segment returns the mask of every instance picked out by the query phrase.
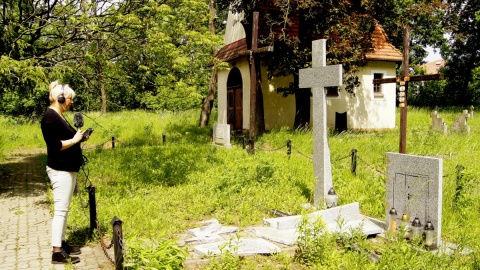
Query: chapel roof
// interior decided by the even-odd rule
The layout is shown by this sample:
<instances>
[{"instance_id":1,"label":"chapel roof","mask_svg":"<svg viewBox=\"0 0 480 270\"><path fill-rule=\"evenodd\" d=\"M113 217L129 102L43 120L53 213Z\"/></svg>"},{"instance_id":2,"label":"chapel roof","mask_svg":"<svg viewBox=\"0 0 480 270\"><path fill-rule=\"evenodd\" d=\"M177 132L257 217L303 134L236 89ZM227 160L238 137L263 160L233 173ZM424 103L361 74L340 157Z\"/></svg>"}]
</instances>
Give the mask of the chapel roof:
<instances>
[{"instance_id":1,"label":"chapel roof","mask_svg":"<svg viewBox=\"0 0 480 270\"><path fill-rule=\"evenodd\" d=\"M372 47L370 51L366 53L366 59L372 61L379 61L398 62L403 62L403 57L402 53L389 42L387 35L385 31L381 25L377 23L375 23L374 31L371 34L372 43Z\"/></svg>"},{"instance_id":2,"label":"chapel roof","mask_svg":"<svg viewBox=\"0 0 480 270\"><path fill-rule=\"evenodd\" d=\"M215 56L218 59L227 62L236 58L240 57L239 52L248 50L247 49L247 45L246 38L242 38L242 39L226 45L219 50Z\"/></svg>"},{"instance_id":3,"label":"chapel roof","mask_svg":"<svg viewBox=\"0 0 480 270\"><path fill-rule=\"evenodd\" d=\"M370 51L366 53L366 59L370 61L402 62L403 58L402 53L389 42L386 33L381 25L376 22L374 30L371 34L372 43L372 47ZM246 38L244 38L239 40L232 43L226 45L220 49L216 55L217 59L227 62L234 59L240 57L239 52L246 51L247 49L247 45Z\"/></svg>"}]
</instances>

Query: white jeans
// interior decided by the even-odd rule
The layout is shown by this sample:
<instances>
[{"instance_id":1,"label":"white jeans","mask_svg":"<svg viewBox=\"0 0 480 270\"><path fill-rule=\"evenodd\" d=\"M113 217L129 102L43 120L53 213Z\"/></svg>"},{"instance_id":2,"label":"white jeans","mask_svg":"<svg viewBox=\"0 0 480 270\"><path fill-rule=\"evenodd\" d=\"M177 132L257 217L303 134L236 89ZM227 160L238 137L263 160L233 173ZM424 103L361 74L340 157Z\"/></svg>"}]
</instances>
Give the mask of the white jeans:
<instances>
[{"instance_id":1,"label":"white jeans","mask_svg":"<svg viewBox=\"0 0 480 270\"><path fill-rule=\"evenodd\" d=\"M61 247L61 241L65 239L65 234L67 226L67 220L69 208L72 198L76 183L77 176L77 172L58 171L51 168L47 166L46 169L47 173L52 185L54 206L54 214L52 222L52 233L51 242L53 247Z\"/></svg>"}]
</instances>

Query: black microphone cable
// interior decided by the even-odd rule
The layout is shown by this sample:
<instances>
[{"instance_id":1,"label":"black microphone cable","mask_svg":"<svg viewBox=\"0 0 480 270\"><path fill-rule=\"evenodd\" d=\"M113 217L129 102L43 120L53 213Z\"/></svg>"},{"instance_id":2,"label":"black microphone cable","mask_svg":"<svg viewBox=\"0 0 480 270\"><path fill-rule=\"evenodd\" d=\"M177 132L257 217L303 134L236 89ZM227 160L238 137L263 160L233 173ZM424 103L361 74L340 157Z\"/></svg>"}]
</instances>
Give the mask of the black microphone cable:
<instances>
[{"instance_id":1,"label":"black microphone cable","mask_svg":"<svg viewBox=\"0 0 480 270\"><path fill-rule=\"evenodd\" d=\"M86 113L82 112L78 112L80 113L84 116L88 118L93 121L96 125L100 126L100 127L105 129L105 127L104 127L96 121L96 119L102 116L103 116L104 113L103 113L99 116L95 118L93 118L89 116Z\"/></svg>"},{"instance_id":2,"label":"black microphone cable","mask_svg":"<svg viewBox=\"0 0 480 270\"><path fill-rule=\"evenodd\" d=\"M84 175L85 175L84 188L87 194L88 194L89 189L92 185L92 183L90 179L89 178L89 170L87 164L88 166L88 158L84 155L82 153L82 162L81 169ZM85 208L89 207L89 202L87 199L86 202L85 204L83 198L82 200L81 192L83 191L79 190L79 195L80 203L83 208ZM77 186L78 184L78 177L77 179Z\"/></svg>"}]
</instances>

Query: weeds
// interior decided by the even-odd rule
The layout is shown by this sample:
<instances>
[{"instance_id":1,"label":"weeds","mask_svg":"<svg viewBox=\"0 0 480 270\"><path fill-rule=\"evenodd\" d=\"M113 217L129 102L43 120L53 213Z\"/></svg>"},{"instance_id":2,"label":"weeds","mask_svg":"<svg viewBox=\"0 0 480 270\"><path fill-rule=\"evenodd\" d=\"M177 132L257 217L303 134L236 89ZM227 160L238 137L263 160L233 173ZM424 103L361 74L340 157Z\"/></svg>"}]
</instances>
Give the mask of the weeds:
<instances>
[{"instance_id":1,"label":"weeds","mask_svg":"<svg viewBox=\"0 0 480 270\"><path fill-rule=\"evenodd\" d=\"M111 235L110 220L115 215L123 220L123 230L127 245L126 262L134 269L161 268L169 263L176 268L185 260L184 248L177 245L175 239L187 230L197 226L200 221L216 218L223 224L245 227L260 224L263 218L272 216L271 209L300 215L306 212L300 205L311 201L315 182L313 175L313 135L309 129L292 130L284 128L270 132L258 138L257 145L271 149L282 148L287 140L291 140L292 152L288 157L285 148L278 151L257 150L254 155L247 154L239 141L231 150L211 146L211 128L201 129L196 126L198 119L197 112L167 113L156 114L139 111L103 114L89 113L95 121L85 118L85 127L95 127L95 133L84 146L84 153L89 159L90 179L97 190L97 212L102 231L106 235ZM469 119L471 134L450 134L446 136L429 130L430 112L422 109L409 110L407 141L407 154L443 157L443 238L458 244L459 251L451 255L438 256L427 253L405 241L375 243L373 248L370 241L352 233L348 235L328 235L321 223L303 224L299 247L295 259L283 256L240 258L226 252L222 261L214 263L210 267L240 269L421 269L477 269L480 261L478 246L480 231L475 224L480 224L480 191L477 187L480 170L477 160L480 153L480 118ZM333 182L341 204L359 202L362 213L379 219L385 219L385 163L385 152L398 152L398 129L379 132L355 132L329 133L329 145L331 150ZM0 149L7 151L14 149L45 147L38 122L23 122L19 124L11 120L0 118ZM76 237L82 242L89 222L88 210L81 207L81 199L75 197L69 213L69 237ZM351 172L351 159L339 159L351 153L352 149L357 149L357 155L366 162L358 162L355 177ZM383 256L380 262L374 263L368 257L373 249ZM114 149L104 147L105 142L109 142L113 135L119 143ZM444 111L441 115L450 123L457 113ZM475 251L469 254L461 253L460 249ZM456 170L461 163L465 170ZM0 175L6 174L0 166ZM163 144L163 133L167 140Z\"/></svg>"}]
</instances>

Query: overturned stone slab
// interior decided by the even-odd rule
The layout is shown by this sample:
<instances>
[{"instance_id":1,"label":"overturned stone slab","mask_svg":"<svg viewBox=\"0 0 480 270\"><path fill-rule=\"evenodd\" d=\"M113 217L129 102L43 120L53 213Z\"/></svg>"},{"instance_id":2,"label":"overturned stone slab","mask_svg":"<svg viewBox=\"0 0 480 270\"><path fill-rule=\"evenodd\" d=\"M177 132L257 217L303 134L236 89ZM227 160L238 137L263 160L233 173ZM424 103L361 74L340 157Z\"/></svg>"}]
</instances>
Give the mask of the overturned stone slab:
<instances>
[{"instance_id":1,"label":"overturned stone slab","mask_svg":"<svg viewBox=\"0 0 480 270\"><path fill-rule=\"evenodd\" d=\"M307 215L307 219L312 222L313 222L319 218L325 222L327 232L343 233L350 233L354 230L358 229L366 235L373 235L383 233L384 229L380 227L364 215L360 214L359 202L353 203L319 211ZM298 237L298 226L302 219L302 215L298 215L294 216L282 217L278 218L264 219L264 222L271 227L268 229L263 229L260 227L251 228L257 236L279 243L287 245L293 245L296 241Z\"/></svg>"},{"instance_id":2,"label":"overturned stone slab","mask_svg":"<svg viewBox=\"0 0 480 270\"><path fill-rule=\"evenodd\" d=\"M295 244L297 240L299 235L297 229L292 229L280 230L270 227L252 227L251 230L255 235L255 236L269 240L281 244L290 246Z\"/></svg>"},{"instance_id":3,"label":"overturned stone slab","mask_svg":"<svg viewBox=\"0 0 480 270\"><path fill-rule=\"evenodd\" d=\"M200 224L205 224L205 226L188 230L188 233L195 236L184 241L187 243L192 244L208 243L220 241L225 240L219 235L222 234L234 233L239 229L236 227L222 226L216 219L212 220L205 221Z\"/></svg>"},{"instance_id":4,"label":"overturned stone slab","mask_svg":"<svg viewBox=\"0 0 480 270\"><path fill-rule=\"evenodd\" d=\"M206 244L197 245L193 248L195 252L205 256L218 255L222 253L222 251L228 251L235 255L245 256L250 255L275 254L281 252L281 248L274 244L262 239L244 238L239 239L233 239L229 241L224 241Z\"/></svg>"}]
</instances>

